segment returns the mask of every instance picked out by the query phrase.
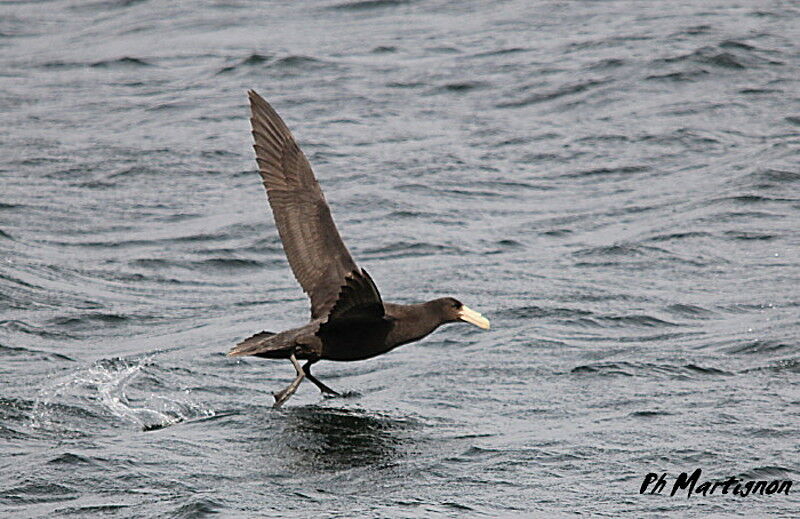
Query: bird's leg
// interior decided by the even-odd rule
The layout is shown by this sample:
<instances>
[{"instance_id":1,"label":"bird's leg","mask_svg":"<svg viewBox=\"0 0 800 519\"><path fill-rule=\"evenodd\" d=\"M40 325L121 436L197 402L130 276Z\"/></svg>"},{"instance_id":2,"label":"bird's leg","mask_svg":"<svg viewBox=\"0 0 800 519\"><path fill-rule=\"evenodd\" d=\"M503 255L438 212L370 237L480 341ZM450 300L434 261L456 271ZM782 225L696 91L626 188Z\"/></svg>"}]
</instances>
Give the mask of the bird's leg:
<instances>
[{"instance_id":1,"label":"bird's leg","mask_svg":"<svg viewBox=\"0 0 800 519\"><path fill-rule=\"evenodd\" d=\"M273 394L275 401L273 408L278 408L295 393L306 374L293 353L291 354L290 359L296 370L297 374L296 378L283 390Z\"/></svg>"},{"instance_id":2,"label":"bird's leg","mask_svg":"<svg viewBox=\"0 0 800 519\"><path fill-rule=\"evenodd\" d=\"M340 394L323 383L311 374L311 366L315 361L308 361L302 368L305 374L306 378L313 383L320 389L323 394L334 396L341 396Z\"/></svg>"}]
</instances>

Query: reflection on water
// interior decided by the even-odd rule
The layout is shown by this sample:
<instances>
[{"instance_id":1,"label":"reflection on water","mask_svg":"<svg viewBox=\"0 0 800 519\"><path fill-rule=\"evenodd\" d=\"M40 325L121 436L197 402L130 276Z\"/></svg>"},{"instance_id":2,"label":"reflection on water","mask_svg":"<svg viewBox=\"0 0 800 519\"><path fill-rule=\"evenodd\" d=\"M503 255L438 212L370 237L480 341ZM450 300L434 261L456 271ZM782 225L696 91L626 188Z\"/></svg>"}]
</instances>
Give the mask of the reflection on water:
<instances>
[{"instance_id":1,"label":"reflection on water","mask_svg":"<svg viewBox=\"0 0 800 519\"><path fill-rule=\"evenodd\" d=\"M352 409L311 406L305 406L286 409L280 418L285 422L281 435L286 445L303 465L308 464L318 469L335 471L352 468L391 463L402 455L402 447L409 431L418 427L417 423L406 418L400 419L383 414Z\"/></svg>"}]
</instances>

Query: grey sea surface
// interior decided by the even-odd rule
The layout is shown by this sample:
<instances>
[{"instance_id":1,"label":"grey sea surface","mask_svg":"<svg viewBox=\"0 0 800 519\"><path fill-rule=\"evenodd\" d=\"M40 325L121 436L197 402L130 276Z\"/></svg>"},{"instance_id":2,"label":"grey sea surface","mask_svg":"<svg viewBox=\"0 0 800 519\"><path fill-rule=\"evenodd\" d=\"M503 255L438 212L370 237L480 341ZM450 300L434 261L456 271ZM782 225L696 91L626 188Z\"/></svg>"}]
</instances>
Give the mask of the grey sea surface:
<instances>
[{"instance_id":1,"label":"grey sea surface","mask_svg":"<svg viewBox=\"0 0 800 519\"><path fill-rule=\"evenodd\" d=\"M791 1L695 1L487 2L382 0L299 2L122 0L86 1L3 2L0 9L0 513L4 517L557 517L798 517L800 498L800 4ZM489 333L464 324L444 327L423 341L364 362L317 364L316 375L349 397L325 399L308 383L281 410L272 410L272 392L288 384L294 373L289 362L224 356L236 342L260 330L278 331L306 322L309 304L289 270L256 169L249 130L246 90L259 91L286 120L315 170L345 242L390 302L408 303L453 295L493 321ZM639 495L645 474L690 472L701 467L704 479L794 480L790 495Z\"/></svg>"}]
</instances>

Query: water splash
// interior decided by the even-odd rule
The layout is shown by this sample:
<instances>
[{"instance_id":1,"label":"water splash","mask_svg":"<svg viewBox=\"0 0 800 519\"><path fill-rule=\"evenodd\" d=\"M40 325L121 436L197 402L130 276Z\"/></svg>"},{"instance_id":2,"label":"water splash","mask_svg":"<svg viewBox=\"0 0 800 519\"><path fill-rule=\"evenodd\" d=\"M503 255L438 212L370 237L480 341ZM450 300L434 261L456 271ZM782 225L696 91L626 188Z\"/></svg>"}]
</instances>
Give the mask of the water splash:
<instances>
[{"instance_id":1,"label":"water splash","mask_svg":"<svg viewBox=\"0 0 800 519\"><path fill-rule=\"evenodd\" d=\"M103 359L57 380L40 391L31 410L30 428L78 433L96 421L108 422L109 418L125 423L133 423L145 431L159 429L192 419L214 416L214 410L191 397L189 389L181 389L160 367L151 356L134 359Z\"/></svg>"}]
</instances>

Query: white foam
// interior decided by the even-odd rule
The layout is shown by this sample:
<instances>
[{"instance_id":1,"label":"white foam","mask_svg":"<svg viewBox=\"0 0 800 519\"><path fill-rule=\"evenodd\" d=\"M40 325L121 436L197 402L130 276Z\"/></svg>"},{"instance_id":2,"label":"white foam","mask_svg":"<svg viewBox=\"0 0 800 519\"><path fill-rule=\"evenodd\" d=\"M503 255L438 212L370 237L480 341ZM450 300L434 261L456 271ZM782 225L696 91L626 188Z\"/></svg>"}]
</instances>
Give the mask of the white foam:
<instances>
[{"instance_id":1,"label":"white foam","mask_svg":"<svg viewBox=\"0 0 800 519\"><path fill-rule=\"evenodd\" d=\"M110 415L124 422L133 423L143 429L157 429L192 419L213 416L215 410L190 396L190 391L175 387L175 381L169 379L150 356L136 359L105 359L66 375L41 390L31 411L31 428L60 430L79 429L82 424L70 422L81 421L80 410L85 409L88 415ZM150 391L147 387L147 377L159 386Z\"/></svg>"}]
</instances>

